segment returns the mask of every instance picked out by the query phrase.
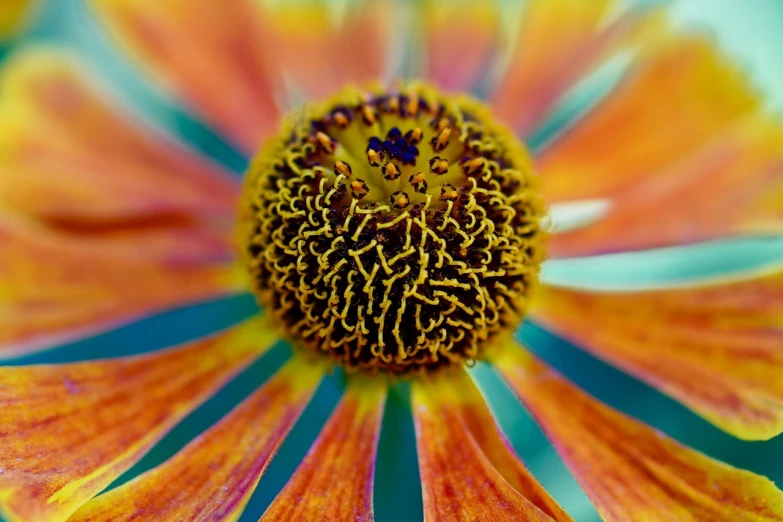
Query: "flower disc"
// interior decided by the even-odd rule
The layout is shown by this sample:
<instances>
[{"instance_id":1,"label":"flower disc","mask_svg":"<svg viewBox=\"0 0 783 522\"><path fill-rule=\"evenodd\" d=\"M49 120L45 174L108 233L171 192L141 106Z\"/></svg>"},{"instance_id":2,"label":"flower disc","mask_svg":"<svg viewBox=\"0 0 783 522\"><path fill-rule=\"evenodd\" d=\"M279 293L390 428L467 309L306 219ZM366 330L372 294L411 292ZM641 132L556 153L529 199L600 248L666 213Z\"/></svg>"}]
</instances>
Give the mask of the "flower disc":
<instances>
[{"instance_id":1,"label":"flower disc","mask_svg":"<svg viewBox=\"0 0 783 522\"><path fill-rule=\"evenodd\" d=\"M508 130L494 122L487 108L467 97L443 95L428 87L413 85L390 92L347 89L326 104L306 108L289 118L281 133L269 141L248 171L241 213L240 244L258 299L275 314L284 333L297 345L329 356L346 368L402 373L433 370L454 364L467 364L478 358L494 336L515 326L522 317L544 255L543 206L525 149Z\"/></svg>"}]
</instances>

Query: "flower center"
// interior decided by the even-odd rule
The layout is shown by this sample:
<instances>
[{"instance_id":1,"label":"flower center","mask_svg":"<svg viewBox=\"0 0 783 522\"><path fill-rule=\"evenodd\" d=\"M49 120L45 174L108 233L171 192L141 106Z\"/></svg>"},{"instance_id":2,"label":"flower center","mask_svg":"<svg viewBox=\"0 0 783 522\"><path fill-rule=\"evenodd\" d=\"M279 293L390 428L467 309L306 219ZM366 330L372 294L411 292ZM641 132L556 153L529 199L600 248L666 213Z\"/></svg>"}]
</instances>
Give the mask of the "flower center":
<instances>
[{"instance_id":1,"label":"flower center","mask_svg":"<svg viewBox=\"0 0 783 522\"><path fill-rule=\"evenodd\" d=\"M507 129L495 123L486 107L466 97L445 96L430 87L411 85L389 92L347 89L324 105L307 108L289 118L282 131L265 146L247 173L240 223L242 253L261 304L271 310L285 334L299 347L330 356L336 363L350 369L404 373L468 364L479 358L495 336L516 326L523 315L544 255L543 202L537 193L526 150Z\"/></svg>"}]
</instances>

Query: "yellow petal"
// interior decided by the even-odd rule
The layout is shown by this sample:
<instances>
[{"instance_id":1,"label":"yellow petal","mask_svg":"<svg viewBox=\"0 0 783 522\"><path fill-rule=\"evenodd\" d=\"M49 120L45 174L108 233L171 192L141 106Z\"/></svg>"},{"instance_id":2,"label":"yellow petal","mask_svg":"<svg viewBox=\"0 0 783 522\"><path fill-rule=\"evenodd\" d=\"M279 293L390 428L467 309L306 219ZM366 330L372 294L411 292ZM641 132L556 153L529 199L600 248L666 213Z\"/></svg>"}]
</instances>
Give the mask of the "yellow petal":
<instances>
[{"instance_id":1,"label":"yellow petal","mask_svg":"<svg viewBox=\"0 0 783 522\"><path fill-rule=\"evenodd\" d=\"M615 293L582 291L541 285L531 316L553 331L677 399L724 430L744 439L767 439L783 432L783 276L783 269L779 269L740 280L719 280L699 286L666 290Z\"/></svg>"},{"instance_id":2,"label":"yellow petal","mask_svg":"<svg viewBox=\"0 0 783 522\"><path fill-rule=\"evenodd\" d=\"M280 445L309 401L322 375L322 368L292 361L217 424L188 445L168 461L125 484L88 502L69 521L75 522L124 521L143 519L166 521L202 520L225 521L238 519L257 484Z\"/></svg>"},{"instance_id":3,"label":"yellow petal","mask_svg":"<svg viewBox=\"0 0 783 522\"><path fill-rule=\"evenodd\" d=\"M343 397L311 449L286 486L275 499L260 519L266 521L297 520L341 521L354 520L373 520L372 495L376 453L386 395L386 385L380 378L369 381L358 380L350 383Z\"/></svg>"},{"instance_id":4,"label":"yellow petal","mask_svg":"<svg viewBox=\"0 0 783 522\"><path fill-rule=\"evenodd\" d=\"M734 522L739 520L760 522L783 521L783 494L766 478L726 465L688 448L660 433L596 401L519 347L511 346L495 362L501 374L544 430L567 465L595 505L604 520L622 522L636 521L675 520L685 522Z\"/></svg>"},{"instance_id":5,"label":"yellow petal","mask_svg":"<svg viewBox=\"0 0 783 522\"><path fill-rule=\"evenodd\" d=\"M35 522L65 519L135 463L170 429L190 411L212 394L274 342L275 336L257 318L224 334L180 348L143 356L61 365L18 367L0 369L0 492L0 512L14 521Z\"/></svg>"}]
</instances>

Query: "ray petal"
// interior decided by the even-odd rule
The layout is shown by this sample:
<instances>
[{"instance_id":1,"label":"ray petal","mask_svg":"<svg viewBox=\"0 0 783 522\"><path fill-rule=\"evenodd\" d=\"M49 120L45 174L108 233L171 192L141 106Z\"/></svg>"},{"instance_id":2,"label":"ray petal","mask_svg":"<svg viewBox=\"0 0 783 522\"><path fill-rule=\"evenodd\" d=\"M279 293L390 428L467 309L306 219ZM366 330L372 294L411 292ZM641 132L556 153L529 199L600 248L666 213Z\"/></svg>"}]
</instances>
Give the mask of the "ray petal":
<instances>
[{"instance_id":1,"label":"ray petal","mask_svg":"<svg viewBox=\"0 0 783 522\"><path fill-rule=\"evenodd\" d=\"M465 383L465 375L448 376L413 383L413 410L423 495L425 521L477 520L508 521L530 520L537 521L570 520L547 495L523 467L515 464L516 456L512 462L503 462L499 470L493 466L504 451L495 445L499 436L487 427L476 427L476 408L463 403L449 378ZM533 499L525 497L533 491ZM472 434L471 425L477 434Z\"/></svg>"},{"instance_id":2,"label":"ray petal","mask_svg":"<svg viewBox=\"0 0 783 522\"><path fill-rule=\"evenodd\" d=\"M252 0L237 0L230 2L215 2L211 0L100 0L89 3L123 48L145 68L164 84L181 100L227 136L247 154L259 148L264 137L274 129L278 116L278 108L275 100L276 64L272 58L277 51L267 38L271 28L261 15L258 5Z\"/></svg>"},{"instance_id":3,"label":"ray petal","mask_svg":"<svg viewBox=\"0 0 783 522\"><path fill-rule=\"evenodd\" d=\"M426 65L424 76L445 90L460 91L469 91L480 83L488 72L493 56L500 44L498 40L501 12L501 6L494 0L479 3L461 0L452 2L427 1L419 3L424 26L424 36L426 40Z\"/></svg>"},{"instance_id":4,"label":"ray petal","mask_svg":"<svg viewBox=\"0 0 783 522\"><path fill-rule=\"evenodd\" d=\"M442 383L445 400L440 406L444 408L457 408L453 411L458 413L475 441L494 468L519 492L523 494L526 498L554 520L559 522L572 521L570 517L551 497L525 466L501 431L480 392L466 375L461 378L456 377Z\"/></svg>"},{"instance_id":5,"label":"ray petal","mask_svg":"<svg viewBox=\"0 0 783 522\"><path fill-rule=\"evenodd\" d=\"M111 97L102 91L92 72L67 52L43 47L31 47L13 55L4 66L0 75L0 169L4 178L0 188L0 205L46 220L74 224L117 223L171 215L230 218L233 214L240 183L228 174L152 129L138 122L117 108Z\"/></svg>"},{"instance_id":6,"label":"ray petal","mask_svg":"<svg viewBox=\"0 0 783 522\"><path fill-rule=\"evenodd\" d=\"M337 11L335 7L343 3L330 0L304 0L296 3L285 2L267 3L265 14L269 21L271 34L283 70L308 97L322 98L347 85L379 80L383 77L388 65L391 40L395 35L394 16L395 3L382 0L368 0L346 3L344 9Z\"/></svg>"},{"instance_id":7,"label":"ray petal","mask_svg":"<svg viewBox=\"0 0 783 522\"><path fill-rule=\"evenodd\" d=\"M348 520L369 521L373 519L372 495L376 453L387 389L381 378L365 381L357 379L348 386L344 396L311 449L286 486L275 499L260 519L266 521L291 520L305 520L338 521Z\"/></svg>"},{"instance_id":8,"label":"ray petal","mask_svg":"<svg viewBox=\"0 0 783 522\"><path fill-rule=\"evenodd\" d=\"M697 286L660 290L621 292L586 291L542 285L531 313L534 319L560 335L677 399L724 430L744 439L768 439L783 431L783 270L779 267L744 279L717 280Z\"/></svg>"},{"instance_id":9,"label":"ray petal","mask_svg":"<svg viewBox=\"0 0 783 522\"><path fill-rule=\"evenodd\" d=\"M736 235L783 233L783 125L762 115L756 115L736 124L698 150L670 166L664 166L652 176L641 179L620 193L601 218L589 226L554 236L550 247L552 254L558 257L580 256L693 243Z\"/></svg>"},{"instance_id":10,"label":"ray petal","mask_svg":"<svg viewBox=\"0 0 783 522\"><path fill-rule=\"evenodd\" d=\"M322 375L322 368L293 360L269 381L219 422L192 442L171 459L114 490L99 496L82 507L69 521L80 522L151 520L194 521L199 520L232 521L238 518L275 453L309 401Z\"/></svg>"},{"instance_id":11,"label":"ray petal","mask_svg":"<svg viewBox=\"0 0 783 522\"><path fill-rule=\"evenodd\" d=\"M638 60L634 68L612 94L543 151L538 160L538 167L547 197L552 201L616 197L634 184L666 173L666 169L704 147L758 110L760 97L751 91L743 75L726 60L707 37L674 35L660 38L658 43L649 47Z\"/></svg>"},{"instance_id":12,"label":"ray petal","mask_svg":"<svg viewBox=\"0 0 783 522\"><path fill-rule=\"evenodd\" d=\"M79 248L78 244L57 235L47 234L45 230L0 215L0 357L18 356L106 330L124 323L168 309L240 291L243 284L240 276L228 266L194 265L182 266L124 260L95 250Z\"/></svg>"},{"instance_id":13,"label":"ray petal","mask_svg":"<svg viewBox=\"0 0 783 522\"><path fill-rule=\"evenodd\" d=\"M519 346L509 346L494 362L503 377L540 424L569 468L593 502L604 520L620 522L658 520L733 522L739 520L766 522L783 520L783 494L768 479L724 464L686 447L657 431L600 403L577 388Z\"/></svg>"},{"instance_id":14,"label":"ray petal","mask_svg":"<svg viewBox=\"0 0 783 522\"><path fill-rule=\"evenodd\" d=\"M0 370L0 495L0 511L11 520L28 522L64 520L136 462L169 430L190 411L206 399L274 342L276 336L262 321L254 319L230 331L183 347L149 355L61 365L4 368Z\"/></svg>"},{"instance_id":15,"label":"ray petal","mask_svg":"<svg viewBox=\"0 0 783 522\"><path fill-rule=\"evenodd\" d=\"M527 0L514 52L505 77L492 97L495 112L505 118L511 127L527 136L543 119L568 88L591 69L635 40L631 37L652 17L647 10L635 8L619 12L621 2L617 0L594 0L586 2L581 0Z\"/></svg>"}]
</instances>

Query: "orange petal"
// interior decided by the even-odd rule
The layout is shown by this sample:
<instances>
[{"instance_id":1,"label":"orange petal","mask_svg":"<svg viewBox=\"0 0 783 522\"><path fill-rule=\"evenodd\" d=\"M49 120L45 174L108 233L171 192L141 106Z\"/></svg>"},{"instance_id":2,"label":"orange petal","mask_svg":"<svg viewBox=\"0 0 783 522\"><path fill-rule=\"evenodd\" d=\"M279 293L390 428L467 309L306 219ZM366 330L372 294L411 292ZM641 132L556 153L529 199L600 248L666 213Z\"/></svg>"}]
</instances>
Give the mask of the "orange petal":
<instances>
[{"instance_id":1,"label":"orange petal","mask_svg":"<svg viewBox=\"0 0 783 522\"><path fill-rule=\"evenodd\" d=\"M237 520L272 458L312 396L322 374L322 368L291 362L275 376L217 424L192 442L171 459L120 487L98 497L84 505L69 521L74 522L152 520Z\"/></svg>"},{"instance_id":2,"label":"orange petal","mask_svg":"<svg viewBox=\"0 0 783 522\"><path fill-rule=\"evenodd\" d=\"M484 80L493 56L499 46L498 37L500 27L501 7L495 0L478 3L467 0L445 3L430 0L419 4L423 12L419 15L424 19L424 36L426 40L426 66L425 77L447 90L460 91L467 91L475 87Z\"/></svg>"},{"instance_id":3,"label":"orange petal","mask_svg":"<svg viewBox=\"0 0 783 522\"><path fill-rule=\"evenodd\" d=\"M275 499L261 518L267 521L290 520L317 520L322 521L373 520L372 495L376 453L386 395L386 384L381 380L361 381L357 379L349 384L344 396L311 449L286 486Z\"/></svg>"},{"instance_id":4,"label":"orange petal","mask_svg":"<svg viewBox=\"0 0 783 522\"><path fill-rule=\"evenodd\" d=\"M82 250L76 245L55 235L46 235L44 230L6 219L0 214L0 343L0 357L17 356L102 331L166 309L237 292L242 288L239 276L231 267L205 266L181 266L127 261L109 256L102 256L98 251Z\"/></svg>"},{"instance_id":5,"label":"orange petal","mask_svg":"<svg viewBox=\"0 0 783 522\"><path fill-rule=\"evenodd\" d=\"M570 520L517 460L496 432L487 426L475 426L476 422L486 422L489 413L476 408L476 398L470 396L471 383L460 372L427 381L413 383L413 411L423 495L425 521L478 520L507 521L539 521ZM468 391L466 403L459 395L464 388ZM495 461L501 464L500 470L492 466ZM495 425L490 416L490 427ZM500 460L511 457L511 462ZM525 496L532 493L531 499Z\"/></svg>"},{"instance_id":6,"label":"orange petal","mask_svg":"<svg viewBox=\"0 0 783 522\"><path fill-rule=\"evenodd\" d=\"M169 217L159 216L151 219L101 224L89 224L69 222L49 222L37 227L32 223L27 223L25 227L42 237L48 236L57 241L69 243L72 250L81 252L84 256L91 255L93 259L106 258L144 264L187 265L226 264L234 260L236 248L232 232L233 226L227 222L211 223L185 217Z\"/></svg>"},{"instance_id":7,"label":"orange petal","mask_svg":"<svg viewBox=\"0 0 783 522\"><path fill-rule=\"evenodd\" d=\"M226 135L247 153L255 151L268 133L274 130L279 111L274 99L274 81L277 74L270 56L278 51L266 43L267 34L272 29L260 18L258 6L251 0L237 0L230 2L215 2L211 0L169 0L162 2L151 0L100 0L89 3L122 46L147 69L166 84L180 99Z\"/></svg>"},{"instance_id":8,"label":"orange petal","mask_svg":"<svg viewBox=\"0 0 783 522\"><path fill-rule=\"evenodd\" d=\"M724 430L744 439L768 439L783 431L783 312L783 268L744 280L718 281L698 287L615 293L582 291L542 285L534 303L533 318L557 333L675 398Z\"/></svg>"},{"instance_id":9,"label":"orange petal","mask_svg":"<svg viewBox=\"0 0 783 522\"><path fill-rule=\"evenodd\" d=\"M766 522L783 520L783 494L766 478L723 464L684 446L660 433L596 401L538 361L520 347L510 346L495 362L504 379L524 403L549 437L556 449L606 521L659 520L733 522L739 520Z\"/></svg>"},{"instance_id":10,"label":"orange petal","mask_svg":"<svg viewBox=\"0 0 783 522\"><path fill-rule=\"evenodd\" d=\"M444 396L440 403L440 408L449 409L459 415L472 436L490 463L514 488L555 521L572 521L570 517L549 495L527 469L500 430L482 395L467 375L458 376L456 372L453 377L438 384L443 388Z\"/></svg>"},{"instance_id":11,"label":"orange petal","mask_svg":"<svg viewBox=\"0 0 783 522\"><path fill-rule=\"evenodd\" d=\"M640 180L618 196L602 219L589 226L553 236L551 251L555 256L575 256L658 247L676 244L687 244L738 234L760 234L783 231L783 126L756 116L726 131L704 147L673 165L664 168L649 178Z\"/></svg>"},{"instance_id":12,"label":"orange petal","mask_svg":"<svg viewBox=\"0 0 783 522\"><path fill-rule=\"evenodd\" d=\"M131 120L127 115L113 108L110 100L99 94L95 82L90 80L90 72L64 51L33 47L16 54L5 64L0 77L0 168L3 172L3 182L0 186L0 205L50 221L80 224L112 223L176 215L229 218L233 216L239 184L233 177L151 129Z\"/></svg>"},{"instance_id":13,"label":"orange petal","mask_svg":"<svg viewBox=\"0 0 783 522\"><path fill-rule=\"evenodd\" d=\"M181 348L143 356L61 365L3 368L0 372L0 491L0 511L12 519L26 522L63 520L134 464L172 427L191 410L206 399L274 342L275 336L259 320L255 319L227 333Z\"/></svg>"},{"instance_id":14,"label":"orange petal","mask_svg":"<svg viewBox=\"0 0 783 522\"><path fill-rule=\"evenodd\" d=\"M380 79L387 67L389 47L395 34L394 18L391 14L394 4L385 0L368 0L352 4L338 15L334 12L332 0L305 0L297 3L281 2L267 6L266 14L275 51L285 72L290 74L297 86L302 88L309 97L320 98L332 93L348 84L364 83Z\"/></svg>"},{"instance_id":15,"label":"orange petal","mask_svg":"<svg viewBox=\"0 0 783 522\"><path fill-rule=\"evenodd\" d=\"M579 122L565 133L540 155L538 167L543 182L542 189L551 201L613 197L637 183L657 176L673 165L709 144L737 123L757 111L759 97L751 92L743 76L728 64L707 38L689 37L671 37L648 51L620 86Z\"/></svg>"},{"instance_id":16,"label":"orange petal","mask_svg":"<svg viewBox=\"0 0 783 522\"><path fill-rule=\"evenodd\" d=\"M590 70L622 47L647 19L650 13L640 9L630 9L615 17L621 3L617 0L559 0L555 2L548 0L527 0L515 51L505 77L493 97L494 110L521 134L528 135L542 120L565 91Z\"/></svg>"}]
</instances>

